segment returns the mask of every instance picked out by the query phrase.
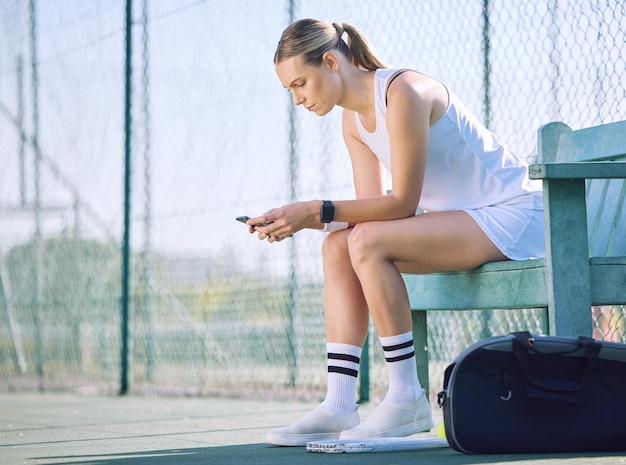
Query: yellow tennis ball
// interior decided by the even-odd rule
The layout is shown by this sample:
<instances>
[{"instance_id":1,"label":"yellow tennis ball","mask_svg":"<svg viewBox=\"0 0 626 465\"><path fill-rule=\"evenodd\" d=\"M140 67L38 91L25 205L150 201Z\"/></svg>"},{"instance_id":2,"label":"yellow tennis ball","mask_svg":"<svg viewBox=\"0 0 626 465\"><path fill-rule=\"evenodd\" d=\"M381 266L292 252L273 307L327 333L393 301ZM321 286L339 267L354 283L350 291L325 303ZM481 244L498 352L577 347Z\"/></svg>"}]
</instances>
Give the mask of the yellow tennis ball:
<instances>
[{"instance_id":1,"label":"yellow tennis ball","mask_svg":"<svg viewBox=\"0 0 626 465\"><path fill-rule=\"evenodd\" d=\"M437 438L446 438L445 427L443 420L438 426L436 430L436 434Z\"/></svg>"}]
</instances>

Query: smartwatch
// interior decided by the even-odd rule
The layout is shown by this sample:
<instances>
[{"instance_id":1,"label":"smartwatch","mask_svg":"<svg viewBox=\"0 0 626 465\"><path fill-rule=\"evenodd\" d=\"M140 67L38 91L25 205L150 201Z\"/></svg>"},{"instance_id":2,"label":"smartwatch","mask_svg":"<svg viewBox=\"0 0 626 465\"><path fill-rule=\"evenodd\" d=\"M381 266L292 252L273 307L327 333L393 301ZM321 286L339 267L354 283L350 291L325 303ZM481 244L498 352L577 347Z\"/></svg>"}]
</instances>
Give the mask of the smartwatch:
<instances>
[{"instance_id":1,"label":"smartwatch","mask_svg":"<svg viewBox=\"0 0 626 465\"><path fill-rule=\"evenodd\" d=\"M333 221L335 213L335 208L332 202L328 200L323 200L323 202L320 211L320 219L322 223L329 223Z\"/></svg>"}]
</instances>

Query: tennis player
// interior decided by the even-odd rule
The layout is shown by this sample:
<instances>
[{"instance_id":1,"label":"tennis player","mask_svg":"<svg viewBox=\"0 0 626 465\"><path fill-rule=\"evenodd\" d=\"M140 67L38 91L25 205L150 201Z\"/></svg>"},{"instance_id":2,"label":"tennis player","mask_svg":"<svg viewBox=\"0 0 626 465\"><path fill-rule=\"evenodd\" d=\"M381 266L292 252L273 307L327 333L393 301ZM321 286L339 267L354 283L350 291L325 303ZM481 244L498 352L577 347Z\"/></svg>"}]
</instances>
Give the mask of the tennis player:
<instances>
[{"instance_id":1,"label":"tennis player","mask_svg":"<svg viewBox=\"0 0 626 465\"><path fill-rule=\"evenodd\" d=\"M401 273L428 273L471 269L488 262L545 256L541 183L528 179L528 165L482 124L443 82L413 69L389 69L379 58L367 38L353 25L305 19L292 23L282 34L273 60L280 83L291 92L294 104L323 117L336 106L343 107L342 132L352 165L355 200L307 200L272 209L248 221L249 231L270 242L278 242L306 227L328 231L323 245L324 303L327 344L327 394L322 404L294 424L268 432L266 442L284 446L301 446L310 441L340 439L402 437L429 430L433 427L429 404L417 376L409 301ZM371 315L385 355L389 379L387 396L361 423L356 402L357 373ZM386 193L386 172L390 173L392 193Z\"/></svg>"}]
</instances>

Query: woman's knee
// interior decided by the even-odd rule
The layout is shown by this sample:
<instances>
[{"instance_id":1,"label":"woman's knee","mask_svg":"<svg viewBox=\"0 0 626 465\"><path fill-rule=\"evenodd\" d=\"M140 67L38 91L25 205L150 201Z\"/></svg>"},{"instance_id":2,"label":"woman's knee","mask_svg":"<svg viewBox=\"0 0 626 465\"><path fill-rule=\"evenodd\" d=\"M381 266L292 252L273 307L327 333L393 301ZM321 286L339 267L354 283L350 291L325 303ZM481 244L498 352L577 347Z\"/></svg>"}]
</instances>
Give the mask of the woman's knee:
<instances>
[{"instance_id":1,"label":"woman's knee","mask_svg":"<svg viewBox=\"0 0 626 465\"><path fill-rule=\"evenodd\" d=\"M380 245L377 239L377 229L374 223L360 223L354 227L348 237L347 242L348 252L353 265L353 266L357 266L362 263L367 259L377 256L380 252Z\"/></svg>"},{"instance_id":2,"label":"woman's knee","mask_svg":"<svg viewBox=\"0 0 626 465\"><path fill-rule=\"evenodd\" d=\"M350 232L350 230L343 230L327 234L322 245L322 256L325 264L327 264L337 260L344 263L347 261L349 252L348 251L347 239Z\"/></svg>"}]
</instances>

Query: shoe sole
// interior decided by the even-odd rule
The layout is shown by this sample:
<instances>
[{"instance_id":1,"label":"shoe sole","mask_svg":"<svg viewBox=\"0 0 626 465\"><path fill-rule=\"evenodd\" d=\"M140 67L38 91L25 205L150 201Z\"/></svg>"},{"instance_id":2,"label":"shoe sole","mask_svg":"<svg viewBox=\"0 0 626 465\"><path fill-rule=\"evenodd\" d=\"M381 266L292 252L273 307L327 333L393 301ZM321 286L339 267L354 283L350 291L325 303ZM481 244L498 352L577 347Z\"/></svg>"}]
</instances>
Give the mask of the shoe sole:
<instances>
[{"instance_id":1,"label":"shoe sole","mask_svg":"<svg viewBox=\"0 0 626 465\"><path fill-rule=\"evenodd\" d=\"M396 428L386 431L374 434L345 434L350 432L346 431L340 434L339 438L344 439L378 438L397 437L404 437L423 432L426 432L433 428L434 424L431 418L427 418L409 424L400 426Z\"/></svg>"},{"instance_id":2,"label":"shoe sole","mask_svg":"<svg viewBox=\"0 0 626 465\"><path fill-rule=\"evenodd\" d=\"M340 433L321 433L319 434L297 435L284 435L268 434L266 437L265 442L272 445L288 447L294 447L305 446L309 442L315 441L338 440L340 436Z\"/></svg>"}]
</instances>

